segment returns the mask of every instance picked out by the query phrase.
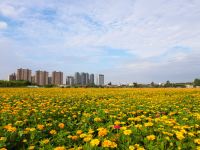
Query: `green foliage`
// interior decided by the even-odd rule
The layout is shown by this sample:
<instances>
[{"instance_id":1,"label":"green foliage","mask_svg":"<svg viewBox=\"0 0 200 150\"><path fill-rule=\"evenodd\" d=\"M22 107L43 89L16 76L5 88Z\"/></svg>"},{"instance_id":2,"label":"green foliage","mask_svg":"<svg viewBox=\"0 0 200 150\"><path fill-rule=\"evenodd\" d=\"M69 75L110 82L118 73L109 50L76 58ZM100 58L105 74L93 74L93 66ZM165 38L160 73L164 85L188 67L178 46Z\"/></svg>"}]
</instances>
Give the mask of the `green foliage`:
<instances>
[{"instance_id":1,"label":"green foliage","mask_svg":"<svg viewBox=\"0 0 200 150\"><path fill-rule=\"evenodd\" d=\"M21 80L19 81L10 81L0 80L0 87L22 87L27 86L32 84L28 81Z\"/></svg>"},{"instance_id":2,"label":"green foliage","mask_svg":"<svg viewBox=\"0 0 200 150\"><path fill-rule=\"evenodd\" d=\"M194 86L200 86L200 79L195 79L194 82Z\"/></svg>"}]
</instances>

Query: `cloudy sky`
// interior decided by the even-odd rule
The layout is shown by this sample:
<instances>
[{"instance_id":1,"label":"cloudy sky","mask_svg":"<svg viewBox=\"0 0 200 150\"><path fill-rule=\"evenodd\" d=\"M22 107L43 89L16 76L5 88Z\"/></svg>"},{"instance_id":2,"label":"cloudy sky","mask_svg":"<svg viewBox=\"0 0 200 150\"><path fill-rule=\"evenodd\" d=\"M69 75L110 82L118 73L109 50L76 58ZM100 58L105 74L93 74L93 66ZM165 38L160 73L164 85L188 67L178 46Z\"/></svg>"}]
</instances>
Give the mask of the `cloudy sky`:
<instances>
[{"instance_id":1,"label":"cloudy sky","mask_svg":"<svg viewBox=\"0 0 200 150\"><path fill-rule=\"evenodd\" d=\"M75 71L94 73L104 73L106 81L111 81L115 83L142 82L147 83L152 81L159 82L164 82L168 80L175 82L191 81L195 78L200 76L200 0L101 0L0 0L0 79L7 79L8 74L13 72L19 67L32 69L34 71L39 69L48 71L59 70L63 71L67 75L73 75Z\"/></svg>"}]
</instances>

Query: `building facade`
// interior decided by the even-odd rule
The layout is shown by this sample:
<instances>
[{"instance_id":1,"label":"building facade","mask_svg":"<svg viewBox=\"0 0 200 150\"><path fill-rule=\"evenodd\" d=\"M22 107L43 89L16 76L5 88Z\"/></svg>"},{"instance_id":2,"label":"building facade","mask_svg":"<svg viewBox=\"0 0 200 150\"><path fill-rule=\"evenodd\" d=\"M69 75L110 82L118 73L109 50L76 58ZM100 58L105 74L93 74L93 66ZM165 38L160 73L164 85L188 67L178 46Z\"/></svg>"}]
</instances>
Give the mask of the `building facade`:
<instances>
[{"instance_id":1,"label":"building facade","mask_svg":"<svg viewBox=\"0 0 200 150\"><path fill-rule=\"evenodd\" d=\"M35 84L35 76L31 76L31 83Z\"/></svg>"},{"instance_id":2,"label":"building facade","mask_svg":"<svg viewBox=\"0 0 200 150\"><path fill-rule=\"evenodd\" d=\"M74 83L77 85L81 85L81 76L79 72L76 72L74 76Z\"/></svg>"},{"instance_id":3,"label":"building facade","mask_svg":"<svg viewBox=\"0 0 200 150\"><path fill-rule=\"evenodd\" d=\"M14 73L10 75L9 76L9 81L15 81L16 79L16 74Z\"/></svg>"},{"instance_id":4,"label":"building facade","mask_svg":"<svg viewBox=\"0 0 200 150\"><path fill-rule=\"evenodd\" d=\"M74 77L72 76L67 76L66 81L66 85L70 85L70 86L74 85Z\"/></svg>"},{"instance_id":5,"label":"building facade","mask_svg":"<svg viewBox=\"0 0 200 150\"><path fill-rule=\"evenodd\" d=\"M102 85L100 86L104 85L104 75L100 74L99 75L99 85Z\"/></svg>"},{"instance_id":6,"label":"building facade","mask_svg":"<svg viewBox=\"0 0 200 150\"><path fill-rule=\"evenodd\" d=\"M90 74L89 82L90 84L94 84L94 74Z\"/></svg>"},{"instance_id":7,"label":"building facade","mask_svg":"<svg viewBox=\"0 0 200 150\"><path fill-rule=\"evenodd\" d=\"M38 70L37 72L36 70L35 78L35 82L36 84L41 86L48 85L48 72L44 71L42 71Z\"/></svg>"},{"instance_id":8,"label":"building facade","mask_svg":"<svg viewBox=\"0 0 200 150\"><path fill-rule=\"evenodd\" d=\"M86 85L86 73L82 72L81 75L81 85Z\"/></svg>"},{"instance_id":9,"label":"building facade","mask_svg":"<svg viewBox=\"0 0 200 150\"><path fill-rule=\"evenodd\" d=\"M99 74L98 76L97 74L96 81L96 85L103 86L104 84L104 75L103 74Z\"/></svg>"},{"instance_id":10,"label":"building facade","mask_svg":"<svg viewBox=\"0 0 200 150\"><path fill-rule=\"evenodd\" d=\"M90 80L89 76L90 78L89 73L86 73L86 85L89 85L90 81L89 78Z\"/></svg>"},{"instance_id":11,"label":"building facade","mask_svg":"<svg viewBox=\"0 0 200 150\"><path fill-rule=\"evenodd\" d=\"M51 85L52 83L52 77L48 77L48 84Z\"/></svg>"},{"instance_id":12,"label":"building facade","mask_svg":"<svg viewBox=\"0 0 200 150\"><path fill-rule=\"evenodd\" d=\"M27 69L24 69L20 68L21 69L17 69L17 80L25 80L31 82L31 70Z\"/></svg>"},{"instance_id":13,"label":"building facade","mask_svg":"<svg viewBox=\"0 0 200 150\"><path fill-rule=\"evenodd\" d=\"M55 85L62 85L63 83L63 72L58 72L54 71L53 73L52 71L52 84Z\"/></svg>"}]
</instances>

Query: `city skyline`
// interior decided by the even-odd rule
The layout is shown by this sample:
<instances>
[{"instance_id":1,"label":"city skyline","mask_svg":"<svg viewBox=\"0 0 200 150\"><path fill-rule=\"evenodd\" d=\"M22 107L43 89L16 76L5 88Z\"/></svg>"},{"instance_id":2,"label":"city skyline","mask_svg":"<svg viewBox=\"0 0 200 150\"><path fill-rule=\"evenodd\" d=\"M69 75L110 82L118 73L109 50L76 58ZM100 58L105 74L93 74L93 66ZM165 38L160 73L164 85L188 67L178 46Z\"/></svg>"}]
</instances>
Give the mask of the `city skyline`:
<instances>
[{"instance_id":1,"label":"city skyline","mask_svg":"<svg viewBox=\"0 0 200 150\"><path fill-rule=\"evenodd\" d=\"M173 82L187 82L200 77L200 33L200 1L198 0L173 0L153 0L150 2L147 0L128 0L124 1L120 0L75 0L57 1L49 0L48 3L44 0L36 0L32 1L22 0L0 0L0 79L7 79L8 74L17 68L23 67L35 70L38 68L51 72L55 70L61 70L67 74L78 71L81 72L92 72L95 74L99 72L106 75L106 83L111 82L115 84L136 82L149 83L153 81L159 83L169 80Z\"/></svg>"},{"instance_id":2,"label":"city skyline","mask_svg":"<svg viewBox=\"0 0 200 150\"><path fill-rule=\"evenodd\" d=\"M104 75L102 74L98 74L94 75L93 73L83 72L75 72L74 76L64 75L65 74L61 71L52 71L51 74L47 71L43 70L37 70L33 73L34 72L30 69L20 68L13 73L10 73L8 76L8 80L10 81L23 80L31 82L33 84L40 85L38 86L55 85L68 85L72 86L76 85L83 86L89 85L91 86L96 85L101 86L105 85L104 79ZM96 76L96 80L95 82L95 78Z\"/></svg>"}]
</instances>

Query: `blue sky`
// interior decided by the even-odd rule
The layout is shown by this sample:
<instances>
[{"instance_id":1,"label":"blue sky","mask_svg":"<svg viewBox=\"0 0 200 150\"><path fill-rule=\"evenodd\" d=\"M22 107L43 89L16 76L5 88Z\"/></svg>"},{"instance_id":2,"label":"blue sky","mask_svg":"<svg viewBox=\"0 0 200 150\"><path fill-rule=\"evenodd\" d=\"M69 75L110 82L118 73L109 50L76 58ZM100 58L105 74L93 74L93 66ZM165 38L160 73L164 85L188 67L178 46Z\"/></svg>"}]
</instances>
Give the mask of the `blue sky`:
<instances>
[{"instance_id":1,"label":"blue sky","mask_svg":"<svg viewBox=\"0 0 200 150\"><path fill-rule=\"evenodd\" d=\"M115 83L120 83L143 82L147 83L152 81L159 82L164 82L168 80L176 82L192 81L195 78L200 77L200 0L100 0L33 0L0 0L0 79L7 79L8 75L20 67L26 68L30 68L34 71L39 70L46 70L50 72L54 70L61 70L67 75L73 75L75 71L94 73L104 73L106 81L111 81Z\"/></svg>"}]
</instances>

